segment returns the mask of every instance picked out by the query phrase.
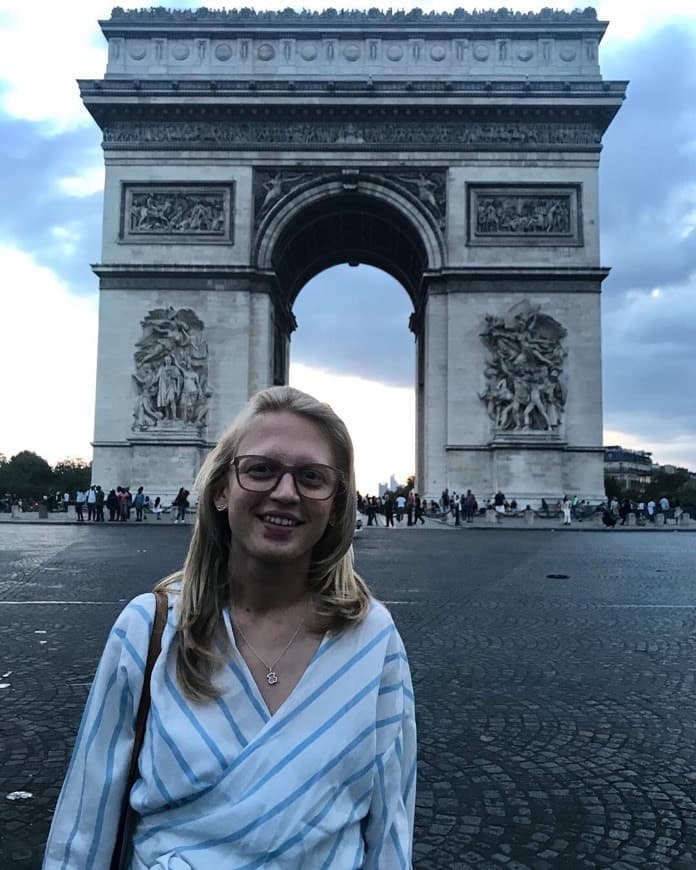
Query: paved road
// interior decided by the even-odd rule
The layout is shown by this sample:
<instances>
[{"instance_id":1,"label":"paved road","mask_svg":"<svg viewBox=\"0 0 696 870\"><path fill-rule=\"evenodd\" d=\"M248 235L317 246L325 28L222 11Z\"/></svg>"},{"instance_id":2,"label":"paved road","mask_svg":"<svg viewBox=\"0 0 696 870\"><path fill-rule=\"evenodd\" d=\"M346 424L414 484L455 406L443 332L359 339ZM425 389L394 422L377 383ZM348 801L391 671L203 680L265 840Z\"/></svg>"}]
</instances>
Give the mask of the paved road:
<instances>
[{"instance_id":1,"label":"paved road","mask_svg":"<svg viewBox=\"0 0 696 870\"><path fill-rule=\"evenodd\" d=\"M357 566L379 596L390 604L409 651L417 697L420 755L415 862L417 870L481 868L677 868L696 868L696 536L679 534L644 535L435 529L401 530L366 529L356 543ZM0 531L0 830L0 868L38 868L45 836L96 661L110 625L125 601L180 564L191 529L183 527L7 526ZM31 799L9 801L5 795L17 791L31 792Z\"/></svg>"}]
</instances>

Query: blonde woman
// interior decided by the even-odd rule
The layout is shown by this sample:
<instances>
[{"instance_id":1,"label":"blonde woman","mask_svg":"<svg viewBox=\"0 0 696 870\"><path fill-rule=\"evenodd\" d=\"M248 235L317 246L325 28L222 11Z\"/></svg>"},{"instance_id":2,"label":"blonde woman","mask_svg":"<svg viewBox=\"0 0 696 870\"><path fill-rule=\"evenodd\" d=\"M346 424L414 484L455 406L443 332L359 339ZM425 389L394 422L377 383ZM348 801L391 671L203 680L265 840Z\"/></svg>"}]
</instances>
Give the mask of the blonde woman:
<instances>
[{"instance_id":1,"label":"blonde woman","mask_svg":"<svg viewBox=\"0 0 696 870\"><path fill-rule=\"evenodd\" d=\"M151 679L151 708L130 803L137 815L130 868L184 870L264 868L286 869L410 868L415 795L416 749L413 697L406 652L389 613L371 594L354 570L351 546L356 509L352 445L346 428L330 407L290 387L273 387L254 396L208 457L197 480L200 504L184 570L160 582L170 598L168 622ZM134 717L155 606L153 594L136 597L120 615L110 635L89 698L48 841L44 870L109 867L133 736Z\"/></svg>"}]
</instances>

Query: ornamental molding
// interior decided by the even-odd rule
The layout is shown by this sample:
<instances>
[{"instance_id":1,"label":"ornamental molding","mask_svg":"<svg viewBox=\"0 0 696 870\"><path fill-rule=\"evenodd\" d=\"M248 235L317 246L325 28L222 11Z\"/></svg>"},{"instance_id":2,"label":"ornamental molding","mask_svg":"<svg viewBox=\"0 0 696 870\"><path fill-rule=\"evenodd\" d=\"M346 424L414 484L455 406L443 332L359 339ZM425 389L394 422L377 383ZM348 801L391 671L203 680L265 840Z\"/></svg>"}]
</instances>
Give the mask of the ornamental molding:
<instances>
[{"instance_id":1,"label":"ornamental molding","mask_svg":"<svg viewBox=\"0 0 696 870\"><path fill-rule=\"evenodd\" d=\"M283 76L299 80L327 77L341 79L358 76L405 78L424 76L456 81L463 75L485 79L492 77L557 79L570 78L601 79L598 56L600 34L573 32L561 35L545 31L516 33L512 30L487 32L474 29L463 32L401 32L390 29L383 32L333 32L309 33L244 31L213 35L190 32L154 34L143 30L109 37L107 74L113 75L190 77L205 76L260 78Z\"/></svg>"},{"instance_id":2,"label":"ornamental molding","mask_svg":"<svg viewBox=\"0 0 696 870\"><path fill-rule=\"evenodd\" d=\"M254 170L253 192L254 208L254 224L257 229L271 211L287 202L302 191L338 180L346 191L358 190L363 182L375 182L379 185L394 188L408 199L415 200L430 213L440 230L446 227L447 200L447 170L434 170L426 168L416 168L398 171L385 167L371 167L367 170L359 168L339 168L315 170L300 170L277 167Z\"/></svg>"},{"instance_id":3,"label":"ornamental molding","mask_svg":"<svg viewBox=\"0 0 696 870\"><path fill-rule=\"evenodd\" d=\"M233 243L234 182L222 185L200 184L170 184L124 183L122 187L121 204L120 241L127 243L169 243L186 244Z\"/></svg>"},{"instance_id":4,"label":"ornamental molding","mask_svg":"<svg viewBox=\"0 0 696 870\"><path fill-rule=\"evenodd\" d=\"M356 116L355 120L327 120L305 121L290 119L284 122L279 120L199 121L106 121L103 127L105 148L112 149L119 147L209 149L215 147L259 150L285 148L296 150L338 149L345 150L393 149L520 150L600 149L603 126L593 122L533 122L495 121L489 122L457 120L431 125L422 119L399 119L369 120Z\"/></svg>"},{"instance_id":5,"label":"ornamental molding","mask_svg":"<svg viewBox=\"0 0 696 870\"><path fill-rule=\"evenodd\" d=\"M583 244L582 232L581 185L524 185L510 186L488 185L468 185L468 244L483 246L579 246Z\"/></svg>"},{"instance_id":6,"label":"ornamental molding","mask_svg":"<svg viewBox=\"0 0 696 870\"><path fill-rule=\"evenodd\" d=\"M417 69L431 76L459 78L463 72L473 75L501 74L550 76L561 70L573 76L600 78L597 49L607 26L591 8L569 12L545 9L538 13L524 13L505 9L469 12L460 8L452 12L357 10L294 11L214 10L169 10L162 8L127 10L115 8L110 19L99 22L109 42L109 74L136 74L146 69L158 75L211 73L233 76L254 74L315 76L321 71L332 70L333 75L346 76L358 69L374 73L380 69L399 76Z\"/></svg>"}]
</instances>

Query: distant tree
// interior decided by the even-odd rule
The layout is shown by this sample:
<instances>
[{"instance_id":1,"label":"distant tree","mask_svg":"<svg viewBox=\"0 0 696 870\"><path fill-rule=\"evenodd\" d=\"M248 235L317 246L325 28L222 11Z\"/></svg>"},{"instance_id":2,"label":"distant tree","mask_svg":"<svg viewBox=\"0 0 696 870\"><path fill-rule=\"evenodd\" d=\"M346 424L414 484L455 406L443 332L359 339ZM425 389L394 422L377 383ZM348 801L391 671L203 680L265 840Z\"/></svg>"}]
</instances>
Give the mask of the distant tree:
<instances>
[{"instance_id":1,"label":"distant tree","mask_svg":"<svg viewBox=\"0 0 696 870\"><path fill-rule=\"evenodd\" d=\"M691 479L684 483L676 492L674 500L677 500L683 508L696 508L696 479L691 478Z\"/></svg>"},{"instance_id":2,"label":"distant tree","mask_svg":"<svg viewBox=\"0 0 696 870\"><path fill-rule=\"evenodd\" d=\"M665 495L671 502L680 497L676 493L691 480L689 470L677 467L673 472L662 468L653 469L652 481L647 485L645 492L646 500L652 499L657 500Z\"/></svg>"},{"instance_id":3,"label":"distant tree","mask_svg":"<svg viewBox=\"0 0 696 870\"><path fill-rule=\"evenodd\" d=\"M604 481L606 498L610 500L613 498L619 500L623 498L623 492L616 478L605 474Z\"/></svg>"},{"instance_id":4,"label":"distant tree","mask_svg":"<svg viewBox=\"0 0 696 870\"><path fill-rule=\"evenodd\" d=\"M91 464L80 458L71 457L60 460L54 467L53 471L54 475L54 489L62 494L67 491L73 498L77 489L88 489L91 479Z\"/></svg>"},{"instance_id":5,"label":"distant tree","mask_svg":"<svg viewBox=\"0 0 696 870\"><path fill-rule=\"evenodd\" d=\"M50 494L53 488L53 472L47 461L37 454L31 451L21 451L2 466L2 478L0 482L0 488L4 492L8 492L23 498L39 499L44 495Z\"/></svg>"},{"instance_id":6,"label":"distant tree","mask_svg":"<svg viewBox=\"0 0 696 870\"><path fill-rule=\"evenodd\" d=\"M407 497L409 492L414 488L415 484L415 476L411 474L407 479L406 483L395 490L394 495L395 497L402 496Z\"/></svg>"},{"instance_id":7,"label":"distant tree","mask_svg":"<svg viewBox=\"0 0 696 870\"><path fill-rule=\"evenodd\" d=\"M9 492L9 487L7 484L7 476L6 471L8 463L6 455L0 452L0 497L4 494Z\"/></svg>"}]
</instances>

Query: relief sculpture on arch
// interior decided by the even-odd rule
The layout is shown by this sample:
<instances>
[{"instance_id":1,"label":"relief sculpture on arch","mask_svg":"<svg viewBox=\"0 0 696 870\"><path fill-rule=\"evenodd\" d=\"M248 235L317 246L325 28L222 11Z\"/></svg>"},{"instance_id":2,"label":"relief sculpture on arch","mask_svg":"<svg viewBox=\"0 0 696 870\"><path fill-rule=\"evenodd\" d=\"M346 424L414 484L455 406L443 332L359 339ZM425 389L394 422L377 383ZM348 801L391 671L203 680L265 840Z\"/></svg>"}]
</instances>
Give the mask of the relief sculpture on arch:
<instances>
[{"instance_id":1,"label":"relief sculpture on arch","mask_svg":"<svg viewBox=\"0 0 696 870\"><path fill-rule=\"evenodd\" d=\"M511 308L504 316L487 315L481 338L488 352L485 370L486 389L478 397L485 403L487 412L496 432L557 432L561 425L567 396L564 367L567 353L562 342L568 333L562 325L525 299Z\"/></svg>"},{"instance_id":2,"label":"relief sculpture on arch","mask_svg":"<svg viewBox=\"0 0 696 870\"><path fill-rule=\"evenodd\" d=\"M157 432L177 430L200 432L207 423L208 403L211 393L208 383L208 349L204 336L204 325L191 309L175 309L170 306L165 309L152 309L142 322L143 334L136 344L134 358L136 371L132 376L136 391L136 401L133 416L133 431L157 433Z\"/></svg>"}]
</instances>

